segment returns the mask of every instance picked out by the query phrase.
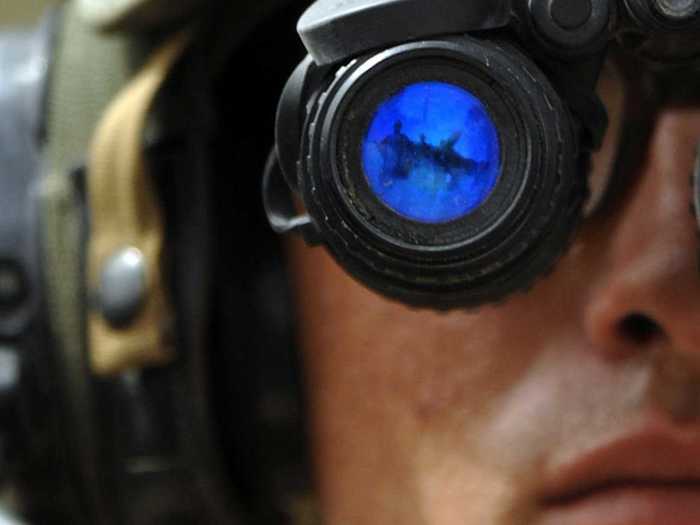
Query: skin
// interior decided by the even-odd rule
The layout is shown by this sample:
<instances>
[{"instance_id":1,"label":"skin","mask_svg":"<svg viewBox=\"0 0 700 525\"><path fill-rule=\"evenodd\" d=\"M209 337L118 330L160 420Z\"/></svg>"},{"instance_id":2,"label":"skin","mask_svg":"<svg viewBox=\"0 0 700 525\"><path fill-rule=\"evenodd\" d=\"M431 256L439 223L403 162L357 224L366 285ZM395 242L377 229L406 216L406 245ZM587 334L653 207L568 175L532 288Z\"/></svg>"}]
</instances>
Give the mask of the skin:
<instances>
[{"instance_id":1,"label":"skin","mask_svg":"<svg viewBox=\"0 0 700 525\"><path fill-rule=\"evenodd\" d=\"M349 278L323 250L312 250L293 240L289 249L298 292L301 340L305 360L319 492L325 522L331 525L393 525L536 524L559 523L544 501L556 470L598 446L648 426L700 434L700 291L697 224L687 208L692 196L689 184L700 128L700 108L668 106L660 107L646 148L647 156L636 163L626 191L605 211L590 215L573 245L551 276L540 281L529 294L519 294L501 305L444 314L413 310L380 297ZM595 200L603 191L622 121L625 86L620 75L609 69L599 87L613 124L592 176ZM631 315L644 315L644 325L628 322ZM662 523L658 516L645 518L643 523ZM574 523L604 523L582 519Z\"/></svg>"}]
</instances>

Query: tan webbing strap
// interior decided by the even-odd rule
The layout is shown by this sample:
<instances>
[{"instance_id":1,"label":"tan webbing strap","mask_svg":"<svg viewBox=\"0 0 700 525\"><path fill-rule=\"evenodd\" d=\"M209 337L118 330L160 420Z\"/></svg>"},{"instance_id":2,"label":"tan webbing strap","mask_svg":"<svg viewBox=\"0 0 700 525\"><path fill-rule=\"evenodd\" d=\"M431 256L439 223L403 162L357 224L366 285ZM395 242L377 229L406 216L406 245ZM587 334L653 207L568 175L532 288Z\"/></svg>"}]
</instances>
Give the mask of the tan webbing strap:
<instances>
[{"instance_id":1,"label":"tan webbing strap","mask_svg":"<svg viewBox=\"0 0 700 525\"><path fill-rule=\"evenodd\" d=\"M163 216L153 182L146 172L146 166L143 154L143 136L148 114L155 97L176 60L180 56L189 40L189 33L182 33L161 47L110 105L98 127L90 152L88 166L88 197L91 214L90 239L88 245L88 286L92 294L99 293L98 288L104 266L110 257L124 248L137 249L143 257L145 273L146 296L136 318L124 328L116 329L107 322L95 305L88 316L88 338L92 370L99 375L112 375L128 369L167 363L172 357L172 351L165 339L166 325L173 320L161 268L161 257L164 240Z\"/></svg>"}]
</instances>

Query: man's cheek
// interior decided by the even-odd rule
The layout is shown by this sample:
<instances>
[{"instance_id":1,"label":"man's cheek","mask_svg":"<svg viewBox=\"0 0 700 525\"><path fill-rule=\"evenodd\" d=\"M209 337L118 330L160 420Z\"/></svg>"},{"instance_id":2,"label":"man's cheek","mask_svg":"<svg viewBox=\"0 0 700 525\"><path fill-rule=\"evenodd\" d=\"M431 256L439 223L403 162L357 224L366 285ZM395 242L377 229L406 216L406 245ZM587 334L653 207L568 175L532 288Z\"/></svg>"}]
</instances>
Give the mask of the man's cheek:
<instances>
[{"instance_id":1,"label":"man's cheek","mask_svg":"<svg viewBox=\"0 0 700 525\"><path fill-rule=\"evenodd\" d=\"M628 429L635 424L649 384L649 372L642 361L611 365L597 358L594 352L579 339L559 339L544 347L525 374L494 406L489 418L474 431L472 444L477 456L497 471L508 472L515 478L528 478L531 489L538 490L538 485L555 466L571 461L585 451L615 439L621 430Z\"/></svg>"},{"instance_id":2,"label":"man's cheek","mask_svg":"<svg viewBox=\"0 0 700 525\"><path fill-rule=\"evenodd\" d=\"M514 525L528 522L523 518L530 513L530 505L520 498L521 490L518 483L508 473L500 472L480 462L472 455L465 455L462 450L442 449L440 454L434 447L423 447L415 454L417 492L420 511L425 523L444 525L479 525L487 523L493 525Z\"/></svg>"},{"instance_id":3,"label":"man's cheek","mask_svg":"<svg viewBox=\"0 0 700 525\"><path fill-rule=\"evenodd\" d=\"M590 257L595 250L588 248L590 239L583 239L574 246L549 277L540 281L527 293L522 293L499 305L485 307L472 312L455 312L448 314L430 314L410 321L412 336L407 342L408 353L416 366L415 382L408 387L413 391L415 415L420 427L427 432L442 430L453 435L465 434L467 428L492 419L522 385L541 372L541 362L546 353L567 353L586 344L582 321L582 305L586 295L584 288L592 285L592 280L580 277L589 274ZM552 368L559 365L548 363Z\"/></svg>"},{"instance_id":4,"label":"man's cheek","mask_svg":"<svg viewBox=\"0 0 700 525\"><path fill-rule=\"evenodd\" d=\"M540 416L559 412L557 398L530 381L530 372L535 368L539 353L531 350L537 341L521 339L522 347L509 338L502 322L480 314L475 320L481 328L478 337L464 338L460 345L446 346L440 358L435 360L431 368L431 378L424 379L431 389L422 391L419 430L413 453L416 484L422 513L426 522L444 525L499 524L517 525L528 521L536 509L537 468L558 437ZM527 388L534 386L534 392L526 392ZM530 399L518 398L526 394Z\"/></svg>"},{"instance_id":5,"label":"man's cheek","mask_svg":"<svg viewBox=\"0 0 700 525\"><path fill-rule=\"evenodd\" d=\"M509 315L494 309L484 310L477 313L455 313L436 318L430 327L430 340L420 348L415 348L414 358L419 359L421 371L416 392L416 418L427 429L444 426L457 428L487 415L492 405L511 388L533 357L534 342L531 338L516 340L511 339L513 323L505 322Z\"/></svg>"}]
</instances>

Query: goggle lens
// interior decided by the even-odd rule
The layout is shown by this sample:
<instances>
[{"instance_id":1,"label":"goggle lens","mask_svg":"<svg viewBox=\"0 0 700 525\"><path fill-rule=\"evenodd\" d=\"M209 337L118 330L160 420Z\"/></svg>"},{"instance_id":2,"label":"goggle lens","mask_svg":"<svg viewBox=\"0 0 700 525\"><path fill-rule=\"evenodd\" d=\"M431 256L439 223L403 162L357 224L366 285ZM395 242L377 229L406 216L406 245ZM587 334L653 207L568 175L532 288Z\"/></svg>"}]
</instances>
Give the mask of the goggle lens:
<instances>
[{"instance_id":1,"label":"goggle lens","mask_svg":"<svg viewBox=\"0 0 700 525\"><path fill-rule=\"evenodd\" d=\"M363 143L363 165L366 177L372 190L381 201L395 212L409 219L425 223L445 223L462 218L483 205L496 185L501 174L501 147L497 129L484 104L465 89L452 84L436 81L427 81L408 85L380 105L372 119Z\"/></svg>"}]
</instances>

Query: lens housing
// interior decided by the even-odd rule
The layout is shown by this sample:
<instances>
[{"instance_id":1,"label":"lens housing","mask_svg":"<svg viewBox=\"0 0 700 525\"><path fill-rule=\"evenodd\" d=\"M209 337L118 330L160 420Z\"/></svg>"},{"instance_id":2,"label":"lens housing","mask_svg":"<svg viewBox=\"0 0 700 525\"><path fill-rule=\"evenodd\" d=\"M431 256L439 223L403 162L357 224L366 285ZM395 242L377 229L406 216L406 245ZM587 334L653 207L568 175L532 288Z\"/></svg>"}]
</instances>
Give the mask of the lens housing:
<instances>
[{"instance_id":1,"label":"lens housing","mask_svg":"<svg viewBox=\"0 0 700 525\"><path fill-rule=\"evenodd\" d=\"M624 0L628 11L642 29L664 33L685 32L695 32L700 26L700 2L696 0Z\"/></svg>"},{"instance_id":2,"label":"lens housing","mask_svg":"<svg viewBox=\"0 0 700 525\"><path fill-rule=\"evenodd\" d=\"M330 252L351 275L383 294L414 306L442 309L475 306L499 300L517 290L529 287L536 277L549 270L568 243L580 212L583 195L583 175L577 167L577 151L572 120L565 106L539 69L520 51L505 42L483 41L468 36L446 40L422 42L403 45L351 62L339 70L317 99L305 130L300 167L300 188L304 202ZM372 189L363 170L362 144L377 107L404 88L422 82L439 82L457 86L472 94L483 104L498 130L501 156L501 175L487 200L473 212L443 224L414 221L389 208Z\"/></svg>"}]
</instances>

